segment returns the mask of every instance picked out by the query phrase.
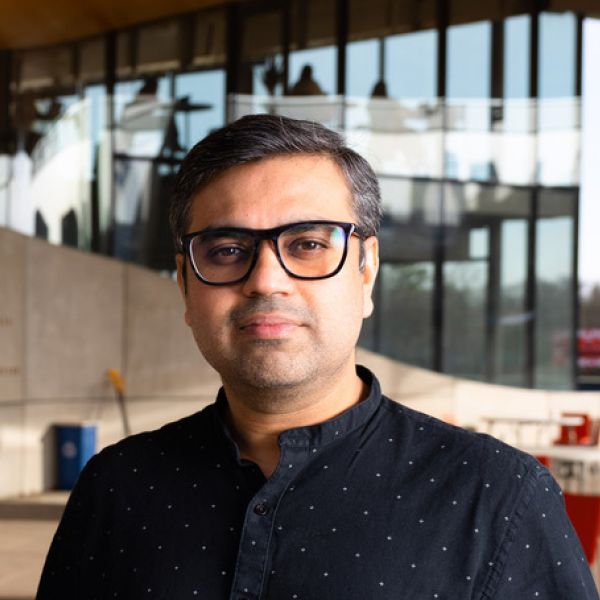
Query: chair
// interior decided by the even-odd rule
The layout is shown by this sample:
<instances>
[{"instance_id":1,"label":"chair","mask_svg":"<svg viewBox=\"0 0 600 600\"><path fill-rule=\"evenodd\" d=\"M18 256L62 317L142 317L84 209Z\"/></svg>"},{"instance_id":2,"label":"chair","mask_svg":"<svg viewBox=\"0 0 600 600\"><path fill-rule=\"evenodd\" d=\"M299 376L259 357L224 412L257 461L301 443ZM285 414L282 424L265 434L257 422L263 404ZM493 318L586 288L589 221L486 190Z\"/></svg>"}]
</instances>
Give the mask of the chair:
<instances>
[{"instance_id":1,"label":"chair","mask_svg":"<svg viewBox=\"0 0 600 600\"><path fill-rule=\"evenodd\" d=\"M564 492L564 496L567 513L577 533L586 556L587 560L590 565L594 563L597 555L597 544L600 533L600 496L586 496L568 493Z\"/></svg>"},{"instance_id":2,"label":"chair","mask_svg":"<svg viewBox=\"0 0 600 600\"><path fill-rule=\"evenodd\" d=\"M560 436L553 444L560 445L588 445L591 443L592 427L592 422L589 415L585 413L562 413L561 417L579 417L584 421L579 425L561 425Z\"/></svg>"}]
</instances>

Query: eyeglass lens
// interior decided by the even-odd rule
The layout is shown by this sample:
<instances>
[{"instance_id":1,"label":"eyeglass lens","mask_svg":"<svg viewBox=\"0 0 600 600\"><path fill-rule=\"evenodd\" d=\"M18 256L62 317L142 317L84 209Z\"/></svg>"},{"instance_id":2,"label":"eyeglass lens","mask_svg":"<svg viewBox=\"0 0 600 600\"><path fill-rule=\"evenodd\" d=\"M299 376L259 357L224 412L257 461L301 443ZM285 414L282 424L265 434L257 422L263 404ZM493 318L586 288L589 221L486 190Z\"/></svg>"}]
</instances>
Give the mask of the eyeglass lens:
<instances>
[{"instance_id":1,"label":"eyeglass lens","mask_svg":"<svg viewBox=\"0 0 600 600\"><path fill-rule=\"evenodd\" d=\"M341 226L333 224L312 224L306 223L296 225L282 231L277 238L277 248L279 257L285 268L290 274L301 277L313 278L326 277L338 269L344 257L346 244L346 233ZM254 262L254 254L258 249L254 234L241 231L222 231L216 230L201 233L193 238L190 254L195 267L204 280L215 283L233 282L244 277Z\"/></svg>"}]
</instances>

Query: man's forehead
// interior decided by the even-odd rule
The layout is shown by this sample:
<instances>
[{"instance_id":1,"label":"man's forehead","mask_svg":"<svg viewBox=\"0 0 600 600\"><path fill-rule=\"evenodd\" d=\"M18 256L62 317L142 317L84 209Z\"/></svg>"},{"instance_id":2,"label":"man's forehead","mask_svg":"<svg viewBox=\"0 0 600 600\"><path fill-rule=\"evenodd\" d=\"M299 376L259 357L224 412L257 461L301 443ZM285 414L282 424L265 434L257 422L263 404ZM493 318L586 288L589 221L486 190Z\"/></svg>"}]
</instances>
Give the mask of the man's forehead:
<instances>
[{"instance_id":1,"label":"man's forehead","mask_svg":"<svg viewBox=\"0 0 600 600\"><path fill-rule=\"evenodd\" d=\"M353 220L352 195L347 179L335 161L327 155L299 154L271 157L232 167L222 172L199 190L193 197L190 216L192 221L202 221L202 226L246 226L247 220L258 219L270 215L272 223L264 228L297 221L326 219L331 220Z\"/></svg>"}]
</instances>

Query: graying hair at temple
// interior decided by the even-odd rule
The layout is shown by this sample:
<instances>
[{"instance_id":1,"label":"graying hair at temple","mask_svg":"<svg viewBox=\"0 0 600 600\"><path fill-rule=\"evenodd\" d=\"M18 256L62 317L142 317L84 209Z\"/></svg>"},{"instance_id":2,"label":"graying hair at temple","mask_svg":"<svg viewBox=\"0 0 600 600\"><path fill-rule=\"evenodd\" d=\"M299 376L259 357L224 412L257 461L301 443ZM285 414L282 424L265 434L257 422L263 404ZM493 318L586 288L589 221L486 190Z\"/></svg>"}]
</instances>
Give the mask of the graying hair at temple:
<instances>
[{"instance_id":1,"label":"graying hair at temple","mask_svg":"<svg viewBox=\"0 0 600 600\"><path fill-rule=\"evenodd\" d=\"M273 157L302 154L319 154L328 156L338 164L349 183L353 199L353 207L358 226L365 237L377 234L382 217L381 200L378 181L369 163L362 156L346 146L342 136L320 124L313 122L263 114L246 116L213 132L193 147L183 161L177 177L170 212L170 222L176 250L182 251L181 239L189 227L191 202L195 194L217 176L232 167Z\"/></svg>"}]
</instances>

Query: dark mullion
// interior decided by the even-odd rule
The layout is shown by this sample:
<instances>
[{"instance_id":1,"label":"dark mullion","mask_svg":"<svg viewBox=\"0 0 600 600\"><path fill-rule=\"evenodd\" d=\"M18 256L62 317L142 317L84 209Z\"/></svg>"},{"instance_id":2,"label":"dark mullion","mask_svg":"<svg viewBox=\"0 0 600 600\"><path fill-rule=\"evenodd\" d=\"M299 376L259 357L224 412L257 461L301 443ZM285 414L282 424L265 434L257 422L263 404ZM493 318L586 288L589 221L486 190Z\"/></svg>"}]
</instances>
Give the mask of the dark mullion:
<instances>
[{"instance_id":1,"label":"dark mullion","mask_svg":"<svg viewBox=\"0 0 600 600\"><path fill-rule=\"evenodd\" d=\"M489 242L487 266L488 266L488 277L486 311L486 325L485 340L486 354L485 358L486 376L487 381L494 381L496 377L496 371L495 367L496 359L496 345L499 317L499 310L501 289L500 284L500 267L501 235L500 220L495 220L489 228Z\"/></svg>"},{"instance_id":2,"label":"dark mullion","mask_svg":"<svg viewBox=\"0 0 600 600\"><path fill-rule=\"evenodd\" d=\"M536 265L537 222L539 211L539 190L537 178L537 148L534 152L534 163L536 167L534 175L535 179L532 185L528 231L527 270L526 303L526 313L528 317L526 329L526 380L528 387L535 388L536 346ZM538 96L538 85L539 29L539 10L535 10L531 15L530 48L530 98L532 102L533 135L537 146L538 112L537 108Z\"/></svg>"},{"instance_id":3,"label":"dark mullion","mask_svg":"<svg viewBox=\"0 0 600 600\"><path fill-rule=\"evenodd\" d=\"M531 12L530 19L530 77L529 94L531 99L537 100L538 94L538 76L539 68L538 64L539 48L539 24L540 14L538 10Z\"/></svg>"},{"instance_id":4,"label":"dark mullion","mask_svg":"<svg viewBox=\"0 0 600 600\"><path fill-rule=\"evenodd\" d=\"M496 348L501 288L499 284L500 273L501 230L499 221L494 221L489 229L490 234L488 256L488 283L487 290L485 343L486 351L485 361L486 369L486 379L493 382L496 377ZM504 107L501 102L504 96L504 66L505 20L497 20L492 22L491 82L490 129L490 135L492 135L496 122L503 121Z\"/></svg>"},{"instance_id":5,"label":"dark mullion","mask_svg":"<svg viewBox=\"0 0 600 600\"><path fill-rule=\"evenodd\" d=\"M504 95L504 20L492 22L492 41L491 64L491 99L490 122L491 130L493 130L495 123L503 120L504 107L502 103L496 105L495 102L503 99Z\"/></svg>"},{"instance_id":6,"label":"dark mullion","mask_svg":"<svg viewBox=\"0 0 600 600\"><path fill-rule=\"evenodd\" d=\"M230 122L232 117L232 109L230 100L230 96L238 92L240 65L241 39L241 22L240 5L236 3L228 5L226 15L226 25L227 29L226 40L226 93L227 97L226 102L226 122Z\"/></svg>"},{"instance_id":7,"label":"dark mullion","mask_svg":"<svg viewBox=\"0 0 600 600\"><path fill-rule=\"evenodd\" d=\"M572 312L572 334L571 338L572 350L571 354L572 360L572 386L575 390L578 386L578 354L578 335L580 324L579 273L579 250L578 246L579 234L580 196L576 191L573 200L574 204L573 215L573 234L572 287L571 291L573 311Z\"/></svg>"},{"instance_id":8,"label":"dark mullion","mask_svg":"<svg viewBox=\"0 0 600 600\"><path fill-rule=\"evenodd\" d=\"M576 32L576 60L575 83L575 96L580 98L582 94L583 64L583 28L584 16L580 14L577 15Z\"/></svg>"},{"instance_id":9,"label":"dark mullion","mask_svg":"<svg viewBox=\"0 0 600 600\"><path fill-rule=\"evenodd\" d=\"M11 98L11 70L13 53L9 50L0 50L0 153L12 154L11 143L12 131L10 114Z\"/></svg>"},{"instance_id":10,"label":"dark mullion","mask_svg":"<svg viewBox=\"0 0 600 600\"><path fill-rule=\"evenodd\" d=\"M446 63L447 40L448 16L448 0L437 0L437 14L438 28L437 69L437 95L440 99L445 98L446 92L447 64Z\"/></svg>"},{"instance_id":11,"label":"dark mullion","mask_svg":"<svg viewBox=\"0 0 600 600\"><path fill-rule=\"evenodd\" d=\"M281 39L283 58L283 94L287 95L289 88L289 55L291 44L291 29L292 13L290 4L292 0L286 0L283 5L281 17L282 25L282 34Z\"/></svg>"},{"instance_id":12,"label":"dark mullion","mask_svg":"<svg viewBox=\"0 0 600 600\"><path fill-rule=\"evenodd\" d=\"M381 37L378 41L379 60L378 69L378 81L385 81L385 38Z\"/></svg>"},{"instance_id":13,"label":"dark mullion","mask_svg":"<svg viewBox=\"0 0 600 600\"><path fill-rule=\"evenodd\" d=\"M81 59L80 44L74 43L71 46L71 68L73 76L74 87L75 93L80 99L84 99L84 87L81 81Z\"/></svg>"},{"instance_id":14,"label":"dark mullion","mask_svg":"<svg viewBox=\"0 0 600 600\"><path fill-rule=\"evenodd\" d=\"M337 84L336 89L338 96L346 97L346 80L347 52L349 21L348 0L336 0L336 42L338 54ZM345 130L346 116L345 102L342 102L340 118L340 128Z\"/></svg>"},{"instance_id":15,"label":"dark mullion","mask_svg":"<svg viewBox=\"0 0 600 600\"><path fill-rule=\"evenodd\" d=\"M539 188L536 184L532 189L530 209L530 214L528 226L528 252L527 260L528 264L527 273L526 312L528 317L527 324L527 338L526 379L528 387L534 388L536 383L535 373L536 361L536 298L537 294L536 275L536 267L537 223L539 215Z\"/></svg>"},{"instance_id":16,"label":"dark mullion","mask_svg":"<svg viewBox=\"0 0 600 600\"><path fill-rule=\"evenodd\" d=\"M444 276L443 272L445 259L445 247L446 235L444 223L445 215L445 197L446 175L445 160L443 157L440 187L439 222L434 230L433 243L434 274L433 321L433 369L440 372L443 370L444 319ZM447 63L446 58L447 46L448 10L448 0L437 0L438 41L437 58L438 65L437 94L439 102L439 108L442 112L442 143L441 152L445 157L444 136L446 127L445 108Z\"/></svg>"},{"instance_id":17,"label":"dark mullion","mask_svg":"<svg viewBox=\"0 0 600 600\"><path fill-rule=\"evenodd\" d=\"M99 224L99 213L97 217L98 225L97 242L101 252L107 255L113 255L113 245L115 221L115 187L114 174L115 170L114 151L114 138L115 120L114 115L115 91L117 64L117 35L114 30L105 35L105 64L106 84L107 106L106 116L107 122L107 128L109 135L109 145L111 154L110 167L110 206L111 223L106 239L100 239Z\"/></svg>"}]
</instances>

